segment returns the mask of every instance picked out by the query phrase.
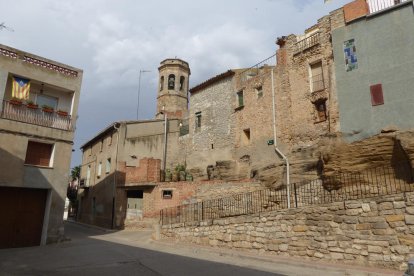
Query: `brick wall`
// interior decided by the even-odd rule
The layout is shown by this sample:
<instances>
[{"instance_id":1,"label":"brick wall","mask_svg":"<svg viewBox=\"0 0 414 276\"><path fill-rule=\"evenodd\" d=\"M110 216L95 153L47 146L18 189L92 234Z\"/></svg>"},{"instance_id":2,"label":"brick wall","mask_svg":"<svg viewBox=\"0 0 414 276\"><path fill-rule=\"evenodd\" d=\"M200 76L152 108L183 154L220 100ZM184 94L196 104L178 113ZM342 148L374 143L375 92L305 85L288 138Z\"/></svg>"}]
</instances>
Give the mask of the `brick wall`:
<instances>
[{"instance_id":1,"label":"brick wall","mask_svg":"<svg viewBox=\"0 0 414 276\"><path fill-rule=\"evenodd\" d=\"M244 216L206 221L193 225L175 224L162 227L162 237L201 244L258 252L265 252L285 256L293 256L302 258L318 260L322 259L340 263L359 264L404 269L408 260L414 256L414 193L404 193L396 195L362 200L339 202L326 205L313 206L258 214L253 216Z\"/></svg>"},{"instance_id":2,"label":"brick wall","mask_svg":"<svg viewBox=\"0 0 414 276\"><path fill-rule=\"evenodd\" d=\"M119 170L123 173L125 173L125 187L132 183L149 182L158 182L160 179L161 160L152 158L144 158L139 160L139 167L127 167L125 162L119 162Z\"/></svg>"},{"instance_id":3,"label":"brick wall","mask_svg":"<svg viewBox=\"0 0 414 276\"><path fill-rule=\"evenodd\" d=\"M356 0L352 2L347 4L343 6L345 21L347 23L358 18L365 16L369 14L369 8L368 3L364 0Z\"/></svg>"}]
</instances>

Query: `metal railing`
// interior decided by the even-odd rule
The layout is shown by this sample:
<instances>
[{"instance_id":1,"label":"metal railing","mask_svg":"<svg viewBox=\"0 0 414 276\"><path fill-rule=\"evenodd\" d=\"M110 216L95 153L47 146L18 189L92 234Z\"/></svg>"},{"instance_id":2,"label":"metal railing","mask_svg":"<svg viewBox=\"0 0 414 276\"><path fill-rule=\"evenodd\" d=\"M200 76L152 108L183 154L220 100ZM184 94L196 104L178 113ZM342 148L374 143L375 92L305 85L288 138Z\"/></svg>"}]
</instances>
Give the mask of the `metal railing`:
<instances>
[{"instance_id":1,"label":"metal railing","mask_svg":"<svg viewBox=\"0 0 414 276\"><path fill-rule=\"evenodd\" d=\"M410 1L412 0L367 0L367 1L369 8L369 12L372 13L379 12L379 11L387 9L400 4L404 2Z\"/></svg>"},{"instance_id":2,"label":"metal railing","mask_svg":"<svg viewBox=\"0 0 414 276\"><path fill-rule=\"evenodd\" d=\"M318 204L323 204L341 201L367 198L404 192L410 192L414 191L412 167L407 163L393 166L384 166L353 173L341 173L330 176L325 176L319 179L292 184L290 198L294 208ZM242 194L237 194L221 198L206 200L200 202L162 209L160 212L160 220L162 225L178 223L184 223L197 222L214 219L259 213L283 209L287 209L287 190L285 186L279 189L265 189Z\"/></svg>"},{"instance_id":3,"label":"metal railing","mask_svg":"<svg viewBox=\"0 0 414 276\"><path fill-rule=\"evenodd\" d=\"M245 70L240 73L240 85L241 85L251 78L255 77L267 72L268 71L264 70L267 66L273 66L276 62L275 58L276 54L273 55L263 60L249 68Z\"/></svg>"},{"instance_id":4,"label":"metal railing","mask_svg":"<svg viewBox=\"0 0 414 276\"><path fill-rule=\"evenodd\" d=\"M295 43L295 49L294 53L296 54L303 51L320 43L320 34L321 33L317 32Z\"/></svg>"},{"instance_id":5,"label":"metal railing","mask_svg":"<svg viewBox=\"0 0 414 276\"><path fill-rule=\"evenodd\" d=\"M72 124L72 120L70 115L60 115L56 112L46 112L39 108L31 108L26 105L22 104L13 104L8 101L3 101L3 108L1 112L1 118L6 119L37 125L53 128L71 131L73 129Z\"/></svg>"}]
</instances>

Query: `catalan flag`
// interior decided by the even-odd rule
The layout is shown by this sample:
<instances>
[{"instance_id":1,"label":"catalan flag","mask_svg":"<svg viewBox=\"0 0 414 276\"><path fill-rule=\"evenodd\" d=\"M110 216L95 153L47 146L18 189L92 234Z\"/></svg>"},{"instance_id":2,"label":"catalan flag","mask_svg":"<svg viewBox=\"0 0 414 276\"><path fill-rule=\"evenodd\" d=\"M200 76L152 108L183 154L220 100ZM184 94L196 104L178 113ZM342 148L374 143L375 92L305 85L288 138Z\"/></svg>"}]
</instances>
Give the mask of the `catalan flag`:
<instances>
[{"instance_id":1,"label":"catalan flag","mask_svg":"<svg viewBox=\"0 0 414 276\"><path fill-rule=\"evenodd\" d=\"M12 93L12 97L16 97L15 98L27 100L29 98L30 84L30 80L17 77L13 77Z\"/></svg>"}]
</instances>

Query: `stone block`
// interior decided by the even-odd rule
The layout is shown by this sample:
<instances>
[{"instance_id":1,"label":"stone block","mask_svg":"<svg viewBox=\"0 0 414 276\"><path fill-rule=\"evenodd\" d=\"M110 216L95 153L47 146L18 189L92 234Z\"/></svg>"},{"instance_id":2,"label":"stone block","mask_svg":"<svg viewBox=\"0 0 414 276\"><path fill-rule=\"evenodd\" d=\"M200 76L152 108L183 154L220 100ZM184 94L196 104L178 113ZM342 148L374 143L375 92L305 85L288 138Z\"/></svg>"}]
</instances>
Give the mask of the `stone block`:
<instances>
[{"instance_id":1,"label":"stone block","mask_svg":"<svg viewBox=\"0 0 414 276\"><path fill-rule=\"evenodd\" d=\"M365 203L364 202L361 206L361 207L364 213L365 212L370 212L371 210L371 208L369 204Z\"/></svg>"},{"instance_id":2,"label":"stone block","mask_svg":"<svg viewBox=\"0 0 414 276\"><path fill-rule=\"evenodd\" d=\"M378 210L382 211L383 210L390 210L394 208L393 203L391 202L383 202L379 204L378 205Z\"/></svg>"},{"instance_id":3,"label":"stone block","mask_svg":"<svg viewBox=\"0 0 414 276\"><path fill-rule=\"evenodd\" d=\"M414 225L414 215L405 215L405 223L408 225Z\"/></svg>"},{"instance_id":4,"label":"stone block","mask_svg":"<svg viewBox=\"0 0 414 276\"><path fill-rule=\"evenodd\" d=\"M406 235L400 234L402 235L398 235L398 239L400 243L400 244L404 245L413 246L414 248L414 235Z\"/></svg>"},{"instance_id":5,"label":"stone block","mask_svg":"<svg viewBox=\"0 0 414 276\"><path fill-rule=\"evenodd\" d=\"M369 261L384 261L384 256L381 254L369 254L368 257Z\"/></svg>"},{"instance_id":6,"label":"stone block","mask_svg":"<svg viewBox=\"0 0 414 276\"><path fill-rule=\"evenodd\" d=\"M400 255L402 255L410 253L410 247L405 245L396 245L391 248L392 253L393 252L395 252L399 254Z\"/></svg>"},{"instance_id":7,"label":"stone block","mask_svg":"<svg viewBox=\"0 0 414 276\"><path fill-rule=\"evenodd\" d=\"M373 229L385 229L389 228L389 227L388 223L384 222L375 222L377 223L373 223L372 226Z\"/></svg>"},{"instance_id":8,"label":"stone block","mask_svg":"<svg viewBox=\"0 0 414 276\"><path fill-rule=\"evenodd\" d=\"M399 227L398 228L404 227L404 229L406 225L405 222L405 218L404 221L400 221L392 222L389 223L390 227L395 228Z\"/></svg>"},{"instance_id":9,"label":"stone block","mask_svg":"<svg viewBox=\"0 0 414 276\"><path fill-rule=\"evenodd\" d=\"M368 252L371 253L382 253L383 249L382 247L378 246L376 246L368 245Z\"/></svg>"},{"instance_id":10,"label":"stone block","mask_svg":"<svg viewBox=\"0 0 414 276\"><path fill-rule=\"evenodd\" d=\"M405 208L406 206L405 201L395 201L394 203L393 201L394 208L397 209Z\"/></svg>"},{"instance_id":11,"label":"stone block","mask_svg":"<svg viewBox=\"0 0 414 276\"><path fill-rule=\"evenodd\" d=\"M279 246L279 251L284 252L288 251L289 245L287 244L282 244L280 245Z\"/></svg>"},{"instance_id":12,"label":"stone block","mask_svg":"<svg viewBox=\"0 0 414 276\"><path fill-rule=\"evenodd\" d=\"M295 232L306 232L308 230L308 226L304 225L295 225L292 230Z\"/></svg>"},{"instance_id":13,"label":"stone block","mask_svg":"<svg viewBox=\"0 0 414 276\"><path fill-rule=\"evenodd\" d=\"M395 234L394 230L389 228L385 229L373 229L372 232L374 235L391 235Z\"/></svg>"},{"instance_id":14,"label":"stone block","mask_svg":"<svg viewBox=\"0 0 414 276\"><path fill-rule=\"evenodd\" d=\"M410 207L406 207L405 211L407 211L405 212L411 215L414 215L414 206Z\"/></svg>"},{"instance_id":15,"label":"stone block","mask_svg":"<svg viewBox=\"0 0 414 276\"><path fill-rule=\"evenodd\" d=\"M334 260L343 260L344 258L344 254L340 253L333 252L332 254L331 252L331 258Z\"/></svg>"},{"instance_id":16,"label":"stone block","mask_svg":"<svg viewBox=\"0 0 414 276\"><path fill-rule=\"evenodd\" d=\"M314 257L319 258L324 258L324 254L323 254L319 252L315 252L314 255Z\"/></svg>"},{"instance_id":17,"label":"stone block","mask_svg":"<svg viewBox=\"0 0 414 276\"><path fill-rule=\"evenodd\" d=\"M356 226L356 230L370 230L371 228L371 224L369 223L364 223L360 224L357 224Z\"/></svg>"},{"instance_id":18,"label":"stone block","mask_svg":"<svg viewBox=\"0 0 414 276\"><path fill-rule=\"evenodd\" d=\"M349 216L354 216L359 215L362 211L362 210L358 208L359 209L350 209L346 210L346 215Z\"/></svg>"}]
</instances>

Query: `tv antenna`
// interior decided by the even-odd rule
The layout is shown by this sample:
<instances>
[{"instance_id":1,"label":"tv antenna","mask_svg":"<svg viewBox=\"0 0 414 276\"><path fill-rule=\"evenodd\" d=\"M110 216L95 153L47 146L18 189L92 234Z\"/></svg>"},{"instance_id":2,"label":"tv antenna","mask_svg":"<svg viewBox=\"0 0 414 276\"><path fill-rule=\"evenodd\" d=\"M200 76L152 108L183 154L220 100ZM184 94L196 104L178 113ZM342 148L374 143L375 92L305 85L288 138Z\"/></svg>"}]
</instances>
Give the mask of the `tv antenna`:
<instances>
[{"instance_id":1,"label":"tv antenna","mask_svg":"<svg viewBox=\"0 0 414 276\"><path fill-rule=\"evenodd\" d=\"M15 31L11 28L5 25L5 22L1 22L3 23L0 23L0 31L4 29L10 31L10 32L14 32Z\"/></svg>"}]
</instances>

